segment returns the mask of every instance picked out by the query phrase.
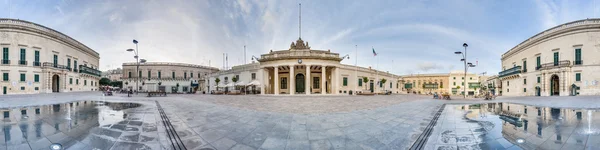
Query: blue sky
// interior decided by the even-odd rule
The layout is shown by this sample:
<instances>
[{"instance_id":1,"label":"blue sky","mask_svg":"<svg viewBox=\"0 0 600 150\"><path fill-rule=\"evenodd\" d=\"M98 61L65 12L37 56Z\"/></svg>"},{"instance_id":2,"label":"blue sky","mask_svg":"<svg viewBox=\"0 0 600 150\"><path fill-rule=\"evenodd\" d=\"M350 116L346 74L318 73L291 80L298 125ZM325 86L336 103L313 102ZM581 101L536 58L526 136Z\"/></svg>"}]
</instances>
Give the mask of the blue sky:
<instances>
[{"instance_id":1,"label":"blue sky","mask_svg":"<svg viewBox=\"0 0 600 150\"><path fill-rule=\"evenodd\" d=\"M272 50L280 50L289 48L290 43L298 38L298 3L302 2L302 39L309 42L313 49L329 50L345 55L349 53L352 59L341 61L346 64L355 64L355 45L358 45L358 65L366 67L370 66L397 74L438 73L459 70L463 67L459 56L452 53L463 49L462 43L469 43L468 54L470 62L478 61L478 66L469 72L495 74L501 69L500 55L524 40L544 30L563 23L581 19L598 17L600 1L558 1L524 0L486 1L464 0L379 0L375 1L353 0L170 0L113 0L0 0L0 17L22 19L38 23L62 32L76 39L100 53L101 59L100 70L118 68L124 62L133 61L133 54L126 52L126 49L136 47L131 42L133 38L139 41L140 57L152 61L178 62L208 65L215 67L222 67L222 53L229 53L229 66L243 64L243 46L247 45L247 61L250 62L250 55L258 56ZM371 46L380 54L376 57L372 57Z\"/></svg>"}]
</instances>

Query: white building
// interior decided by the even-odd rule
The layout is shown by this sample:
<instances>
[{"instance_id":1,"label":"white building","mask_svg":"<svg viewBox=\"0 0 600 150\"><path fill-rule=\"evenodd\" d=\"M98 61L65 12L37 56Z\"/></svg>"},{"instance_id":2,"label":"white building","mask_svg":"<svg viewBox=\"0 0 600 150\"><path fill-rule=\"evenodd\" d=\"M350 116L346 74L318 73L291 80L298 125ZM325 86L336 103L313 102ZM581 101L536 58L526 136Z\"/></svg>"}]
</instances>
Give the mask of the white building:
<instances>
[{"instance_id":1,"label":"white building","mask_svg":"<svg viewBox=\"0 0 600 150\"><path fill-rule=\"evenodd\" d=\"M0 66L0 70L2 78L0 81L1 95L12 94L26 94L79 91L93 91L98 89L98 84L101 74L97 69L99 65L99 54L90 48L70 37L57 31L41 25L27 21L12 19L0 19L0 48L2 49Z\"/></svg>"},{"instance_id":2,"label":"white building","mask_svg":"<svg viewBox=\"0 0 600 150\"><path fill-rule=\"evenodd\" d=\"M208 91L214 91L217 86L220 90L240 89L248 89L245 91L256 91L255 93L279 95L282 94L292 95L301 94L347 94L359 92L367 92L382 93L387 91L397 93L401 91L399 76L369 68L359 67L339 63L346 57L340 57L339 53L334 53L329 50L312 50L309 45L300 38L294 43L293 41L288 50L271 51L258 57L258 62L234 67L228 70L224 70L210 75ZM236 82L231 81L235 76L240 80ZM217 78L221 81L218 84L215 82ZM362 78L367 78L365 83Z\"/></svg>"},{"instance_id":3,"label":"white building","mask_svg":"<svg viewBox=\"0 0 600 150\"><path fill-rule=\"evenodd\" d=\"M467 73L466 76L466 81L465 79L465 75L464 71L451 71L449 74L449 78L448 80L450 85L448 90L452 92L452 95L464 95L466 89L467 95L479 95L480 84L478 75L473 73Z\"/></svg>"},{"instance_id":4,"label":"white building","mask_svg":"<svg viewBox=\"0 0 600 150\"><path fill-rule=\"evenodd\" d=\"M123 88L136 90L135 86L141 92L163 91L169 93L184 93L200 91L206 91L203 88L205 84L205 78L208 74L219 71L217 68L191 64L160 62L148 62L139 64L139 71L137 71L137 63L133 62L134 63L123 63L122 68L123 68L121 81L123 82Z\"/></svg>"},{"instance_id":5,"label":"white building","mask_svg":"<svg viewBox=\"0 0 600 150\"><path fill-rule=\"evenodd\" d=\"M502 82L501 86L502 95L509 96L550 96L557 95L561 96L576 95L600 95L600 86L597 81L600 80L600 60L597 59L600 54L600 19L586 19L567 23L551 28L535 35L519 44L502 55L502 71L498 76Z\"/></svg>"}]
</instances>

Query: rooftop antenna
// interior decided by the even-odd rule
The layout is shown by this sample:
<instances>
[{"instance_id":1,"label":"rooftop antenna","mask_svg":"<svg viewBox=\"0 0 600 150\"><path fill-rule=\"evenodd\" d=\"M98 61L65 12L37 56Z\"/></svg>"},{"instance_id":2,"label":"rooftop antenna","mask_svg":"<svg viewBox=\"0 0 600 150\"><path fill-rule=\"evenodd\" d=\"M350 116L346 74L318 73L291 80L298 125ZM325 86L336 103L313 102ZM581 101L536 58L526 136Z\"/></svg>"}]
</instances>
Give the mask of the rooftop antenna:
<instances>
[{"instance_id":1,"label":"rooftop antenna","mask_svg":"<svg viewBox=\"0 0 600 150\"><path fill-rule=\"evenodd\" d=\"M301 3L299 3L299 37L301 40Z\"/></svg>"}]
</instances>

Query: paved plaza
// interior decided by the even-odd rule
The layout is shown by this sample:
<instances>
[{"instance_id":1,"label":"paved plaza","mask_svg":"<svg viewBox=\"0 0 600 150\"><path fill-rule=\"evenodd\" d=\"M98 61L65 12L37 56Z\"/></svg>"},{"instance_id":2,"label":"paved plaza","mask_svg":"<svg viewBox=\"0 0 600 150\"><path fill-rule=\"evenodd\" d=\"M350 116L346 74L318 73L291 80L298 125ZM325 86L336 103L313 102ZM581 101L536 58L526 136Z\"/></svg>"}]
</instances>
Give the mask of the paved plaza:
<instances>
[{"instance_id":1,"label":"paved plaza","mask_svg":"<svg viewBox=\"0 0 600 150\"><path fill-rule=\"evenodd\" d=\"M105 96L98 92L87 92L83 93L71 93L28 95L16 95L0 97L0 108L28 107L43 105L76 102L83 100L92 101L122 102L143 104L138 108L133 108L123 113L131 115L111 125L101 126L97 123L92 124L74 134L65 129L58 128L65 136L58 140L50 140L55 131L44 135L48 141L38 144L31 138L14 142L16 138L4 139L0 149L37 149L48 146L52 143L62 143L68 149L129 149L133 148L152 149L173 149L173 139L168 131L176 131L177 139L188 149L355 149L406 149L412 146L431 121L434 115L444 104L461 105L467 104L486 103L490 101L468 99L456 100L433 100L429 96L409 95L365 96L278 96L242 95L233 96L225 95L169 95L165 97L146 97L142 94L131 97L121 94ZM598 108L600 100L596 97L501 97L491 102L504 102L537 106L553 107ZM170 121L167 125L172 125L172 129L167 130L159 114L155 101L162 106L165 115ZM14 123L4 122L5 127L11 124L12 137L20 128L22 132L35 131L34 129L24 130ZM128 125L132 122L140 121L144 123L137 126ZM106 133L112 133L111 136L99 136ZM135 132L126 130L136 130L132 128L140 129ZM96 143L104 142L101 147Z\"/></svg>"}]
</instances>

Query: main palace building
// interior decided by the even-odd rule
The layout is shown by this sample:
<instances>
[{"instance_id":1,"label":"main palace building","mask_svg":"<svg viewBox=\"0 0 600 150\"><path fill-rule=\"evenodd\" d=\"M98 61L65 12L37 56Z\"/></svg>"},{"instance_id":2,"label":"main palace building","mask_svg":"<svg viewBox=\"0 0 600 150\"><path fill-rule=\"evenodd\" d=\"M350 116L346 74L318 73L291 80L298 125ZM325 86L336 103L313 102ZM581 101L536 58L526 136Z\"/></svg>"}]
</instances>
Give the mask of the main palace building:
<instances>
[{"instance_id":1,"label":"main palace building","mask_svg":"<svg viewBox=\"0 0 600 150\"><path fill-rule=\"evenodd\" d=\"M98 84L101 74L97 69L99 65L99 54L90 48L68 36L62 33L41 25L27 21L12 19L0 19L0 48L2 49L0 67L1 76L0 85L1 95L12 94L22 94L45 93L60 92L83 91L93 91L98 90Z\"/></svg>"}]
</instances>

